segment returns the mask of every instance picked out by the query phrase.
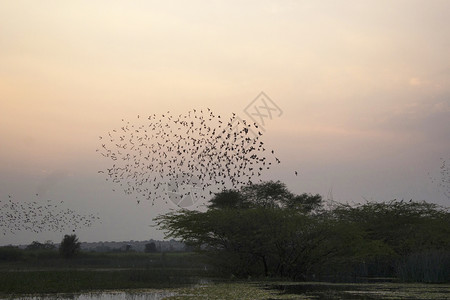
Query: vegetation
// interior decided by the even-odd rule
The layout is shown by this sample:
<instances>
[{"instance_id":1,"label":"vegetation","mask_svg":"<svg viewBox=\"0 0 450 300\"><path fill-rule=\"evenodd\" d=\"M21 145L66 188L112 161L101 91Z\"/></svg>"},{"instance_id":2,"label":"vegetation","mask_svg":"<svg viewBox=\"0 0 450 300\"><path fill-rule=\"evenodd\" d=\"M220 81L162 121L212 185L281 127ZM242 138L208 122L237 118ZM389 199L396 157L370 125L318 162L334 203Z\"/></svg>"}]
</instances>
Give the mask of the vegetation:
<instances>
[{"instance_id":1,"label":"vegetation","mask_svg":"<svg viewBox=\"0 0 450 300\"><path fill-rule=\"evenodd\" d=\"M91 290L134 289L141 288L171 288L196 283L196 279L192 270L156 269L145 269L143 270L61 270L41 271L19 272L2 272L0 275L0 294L51 293L79 292Z\"/></svg>"},{"instance_id":2,"label":"vegetation","mask_svg":"<svg viewBox=\"0 0 450 300\"><path fill-rule=\"evenodd\" d=\"M13 249L15 259L0 259L0 272L11 270L20 271L61 270L91 269L95 270L116 269L140 269L173 268L200 269L205 270L204 256L194 253L156 253L122 252L86 252L80 251L77 256L69 260L62 258L57 250L46 250L30 251L17 248L7 247L0 247L0 253L9 252Z\"/></svg>"},{"instance_id":3,"label":"vegetation","mask_svg":"<svg viewBox=\"0 0 450 300\"><path fill-rule=\"evenodd\" d=\"M69 261L59 256L58 251L31 251L14 248L21 258L15 261L0 261L0 298L16 297L24 294L65 293L95 291L139 289L161 289L176 293L173 297L164 298L170 300L199 299L304 299L344 299L348 298L381 299L445 299L450 291L450 285L428 285L388 283L336 284L313 282L281 282L276 280L254 281L218 278L205 269L204 256L193 253L111 253L89 253L81 252ZM208 278L208 284L198 285L199 279ZM1 251L6 247L0 247Z\"/></svg>"},{"instance_id":4,"label":"vegetation","mask_svg":"<svg viewBox=\"0 0 450 300\"><path fill-rule=\"evenodd\" d=\"M0 248L0 296L34 293L78 292L109 289L176 288L176 296L170 299L257 299L343 298L343 294L366 299L380 299L384 297L416 299L439 299L450 290L449 285L408 285L397 281L431 283L450 282L450 214L448 209L430 203L409 201L370 202L355 205L327 203L318 195L291 193L281 182L265 182L248 186L238 190L226 190L215 195L204 212L183 210L162 215L157 218L158 226L166 231L167 235L184 241L193 252L172 253L158 252L155 243L147 243L144 252L127 251L115 252L82 252L76 235L66 235L57 250L53 244L34 242L25 249L9 246ZM380 278L398 282L368 284L363 282ZM210 284L191 287L205 278ZM337 283L342 281L360 282L359 284Z\"/></svg>"},{"instance_id":5,"label":"vegetation","mask_svg":"<svg viewBox=\"0 0 450 300\"><path fill-rule=\"evenodd\" d=\"M176 295L163 299L172 300L211 299L230 300L239 299L243 300L266 299L374 299L447 299L450 292L450 285L430 285L389 283L361 284L334 284L315 282L294 283L292 282L274 282L226 282L210 285L175 290Z\"/></svg>"},{"instance_id":6,"label":"vegetation","mask_svg":"<svg viewBox=\"0 0 450 300\"><path fill-rule=\"evenodd\" d=\"M56 246L50 241L48 241L45 243L44 244L37 241L33 241L31 244L26 247L26 250L51 250L56 249Z\"/></svg>"},{"instance_id":7,"label":"vegetation","mask_svg":"<svg viewBox=\"0 0 450 300\"><path fill-rule=\"evenodd\" d=\"M81 244L75 234L71 235L65 235L59 247L59 251L62 256L67 259L74 257L79 251L80 249Z\"/></svg>"},{"instance_id":8,"label":"vegetation","mask_svg":"<svg viewBox=\"0 0 450 300\"><path fill-rule=\"evenodd\" d=\"M7 262L17 261L21 259L23 255L22 251L17 247L11 246L3 246L5 247L0 247L0 262L6 261Z\"/></svg>"},{"instance_id":9,"label":"vegetation","mask_svg":"<svg viewBox=\"0 0 450 300\"><path fill-rule=\"evenodd\" d=\"M447 209L426 202L396 201L377 203L367 203L355 206L336 204L326 209L321 196L307 194L295 195L288 191L283 183L273 181L244 187L239 190L226 190L218 194L211 200L206 212L183 210L162 215L157 218L158 226L167 232L167 236L181 239L201 252L207 254L219 273L245 278L249 276L286 277L296 280L316 279L351 280L358 276L396 276L406 281L439 282L450 281L450 272L440 269L449 265L450 237L450 214ZM428 255L419 253L440 253L438 258L431 263ZM412 267L412 260L427 267ZM433 276L422 274L432 272Z\"/></svg>"},{"instance_id":10,"label":"vegetation","mask_svg":"<svg viewBox=\"0 0 450 300\"><path fill-rule=\"evenodd\" d=\"M13 294L72 292L79 292L91 290L125 289L142 288L171 288L189 285L198 282L199 278L212 276L205 269L203 257L194 253L139 253L135 252L107 253L95 253L81 252L76 256L69 260L60 256L57 250L47 251L32 251L15 248L13 250L21 256L18 260L10 261L0 261L0 295ZM0 253L6 248L0 246Z\"/></svg>"},{"instance_id":11,"label":"vegetation","mask_svg":"<svg viewBox=\"0 0 450 300\"><path fill-rule=\"evenodd\" d=\"M153 253L158 252L156 245L154 242L150 242L150 243L145 244L145 252L149 253Z\"/></svg>"}]
</instances>

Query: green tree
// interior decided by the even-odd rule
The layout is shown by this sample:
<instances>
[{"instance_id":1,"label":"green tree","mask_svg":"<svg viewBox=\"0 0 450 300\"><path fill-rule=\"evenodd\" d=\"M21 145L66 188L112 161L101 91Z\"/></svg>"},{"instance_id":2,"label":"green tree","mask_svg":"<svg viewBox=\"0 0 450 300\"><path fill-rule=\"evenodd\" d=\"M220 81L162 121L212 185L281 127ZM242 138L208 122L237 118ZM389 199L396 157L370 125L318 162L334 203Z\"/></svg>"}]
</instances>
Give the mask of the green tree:
<instances>
[{"instance_id":1,"label":"green tree","mask_svg":"<svg viewBox=\"0 0 450 300\"><path fill-rule=\"evenodd\" d=\"M364 204L353 206L340 204L332 210L332 214L340 223L346 222L358 227L363 234L364 241L357 254L359 261L365 262L368 275L387 276L392 276L396 274L398 266L410 256L421 257L420 253L447 253L448 258L450 254L450 215L447 209L431 203L410 201L401 201L393 200L386 202L368 202Z\"/></svg>"},{"instance_id":2,"label":"green tree","mask_svg":"<svg viewBox=\"0 0 450 300\"><path fill-rule=\"evenodd\" d=\"M206 212L182 210L158 216L156 220L159 227L165 231L167 237L179 238L187 244L209 255L211 262L223 274L232 274L244 277L249 275L274 276L284 276L296 279L307 279L314 274L326 276L392 276L399 273L399 264L404 277L411 278L406 272L416 266L409 266L420 258L429 257L428 253L435 253L435 265L447 266L450 248L450 215L447 209L425 202L411 202L396 201L377 203L368 203L355 206L340 204L324 209L320 195L303 194L296 195L287 190L285 184L270 181L246 186L238 190L226 190L216 195L211 199ZM431 274L450 273L441 272L442 267L431 272L426 268L421 268ZM416 278L428 278L432 276L419 274ZM428 260L423 260L423 266L429 266Z\"/></svg>"},{"instance_id":3,"label":"green tree","mask_svg":"<svg viewBox=\"0 0 450 300\"><path fill-rule=\"evenodd\" d=\"M62 256L67 259L71 258L78 254L81 244L78 240L77 236L74 234L72 235L65 235L59 247L59 251Z\"/></svg>"},{"instance_id":4,"label":"green tree","mask_svg":"<svg viewBox=\"0 0 450 300\"><path fill-rule=\"evenodd\" d=\"M230 208L228 209L236 208L234 209L241 208L250 208L250 203L246 199L242 197L241 193L238 190L232 189L228 190L225 190L219 193L215 194L215 196L210 200L210 204L208 206L209 209L223 209Z\"/></svg>"},{"instance_id":5,"label":"green tree","mask_svg":"<svg viewBox=\"0 0 450 300\"><path fill-rule=\"evenodd\" d=\"M154 242L150 242L150 243L145 244L145 250L143 250L147 253L153 253L157 252L157 248L155 243Z\"/></svg>"},{"instance_id":6,"label":"green tree","mask_svg":"<svg viewBox=\"0 0 450 300\"><path fill-rule=\"evenodd\" d=\"M450 249L450 215L447 209L432 203L409 201L402 201L392 200L392 201L376 203L370 202L353 207L348 205L340 205L332 211L338 219L356 224L366 233L367 240L382 242L389 247L395 255L402 256L408 255L416 251L435 249Z\"/></svg>"},{"instance_id":7,"label":"green tree","mask_svg":"<svg viewBox=\"0 0 450 300\"><path fill-rule=\"evenodd\" d=\"M215 195L211 200L206 212L184 210L160 216L156 219L160 228L166 231L168 237L181 238L185 243L207 251L215 265L223 272L243 276L251 275L304 277L317 265L343 249L342 244L329 242L337 240L335 231L330 223L317 217L313 212L321 207L322 199L319 195L294 195L280 182L272 181L246 186L239 190L226 190Z\"/></svg>"},{"instance_id":8,"label":"green tree","mask_svg":"<svg viewBox=\"0 0 450 300\"><path fill-rule=\"evenodd\" d=\"M232 189L225 190L217 194L210 200L209 209L243 209L260 207L267 208L285 208L299 210L306 212L310 212L317 209L321 208L323 201L322 197L319 194L313 195L305 193L300 195L296 195L290 192L285 185L279 181L269 181L256 184L254 184L242 187L240 190Z\"/></svg>"},{"instance_id":9,"label":"green tree","mask_svg":"<svg viewBox=\"0 0 450 300\"><path fill-rule=\"evenodd\" d=\"M56 249L56 246L50 241L48 241L45 243L44 244L37 241L33 241L31 244L26 247L26 250L52 250Z\"/></svg>"}]
</instances>

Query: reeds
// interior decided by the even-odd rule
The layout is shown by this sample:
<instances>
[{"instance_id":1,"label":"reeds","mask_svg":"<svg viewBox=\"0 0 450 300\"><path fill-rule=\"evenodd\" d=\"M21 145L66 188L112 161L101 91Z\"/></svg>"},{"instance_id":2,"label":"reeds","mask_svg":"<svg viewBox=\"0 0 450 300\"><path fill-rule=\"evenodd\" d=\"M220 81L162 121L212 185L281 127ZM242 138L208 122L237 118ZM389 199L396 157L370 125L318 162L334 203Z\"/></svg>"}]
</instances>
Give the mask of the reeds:
<instances>
[{"instance_id":1,"label":"reeds","mask_svg":"<svg viewBox=\"0 0 450 300\"><path fill-rule=\"evenodd\" d=\"M424 252L413 253L400 262L397 268L397 275L400 280L407 282L439 283L450 282L450 251L440 250L429 250Z\"/></svg>"}]
</instances>

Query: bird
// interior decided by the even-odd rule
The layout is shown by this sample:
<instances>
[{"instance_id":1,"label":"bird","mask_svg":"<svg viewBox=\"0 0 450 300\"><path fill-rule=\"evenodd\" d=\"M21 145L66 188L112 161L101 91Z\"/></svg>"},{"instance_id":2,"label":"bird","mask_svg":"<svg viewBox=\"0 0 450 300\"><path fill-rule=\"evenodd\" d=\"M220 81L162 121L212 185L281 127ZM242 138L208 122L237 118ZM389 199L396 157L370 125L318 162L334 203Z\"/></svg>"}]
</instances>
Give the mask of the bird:
<instances>
[{"instance_id":1,"label":"bird","mask_svg":"<svg viewBox=\"0 0 450 300\"><path fill-rule=\"evenodd\" d=\"M64 200L57 203L49 199L43 200L27 197L16 201L10 194L7 201L0 200L0 207L2 214L0 221L0 231L4 236L8 233L14 234L18 232L31 232L35 233L55 231L56 232L63 232L69 230L74 227L84 226L89 227L101 219L98 214L83 214L71 209L63 207Z\"/></svg>"},{"instance_id":2,"label":"bird","mask_svg":"<svg viewBox=\"0 0 450 300\"><path fill-rule=\"evenodd\" d=\"M274 150L269 151L262 140L263 136L262 132L254 129L259 126L239 119L234 112L231 116L220 116L209 109L193 109L184 114L172 115L169 110L163 114L153 114L145 118L138 118L134 120L125 120L127 127L114 128L108 132L111 142L101 142L100 153L102 158L110 161L111 165L104 170L98 171L106 180L118 185L126 195L136 194L140 199L149 201L154 205L156 201L167 201L167 183L173 181L179 184L176 188L177 194L181 194L180 186L188 186L192 188L199 188L199 192L186 194L194 202L194 198L206 199L209 191L217 192L226 187L231 188L238 188L258 180L275 162L279 164L280 160L273 156ZM256 173L252 172L253 168L260 171ZM259 132L255 136L252 132ZM170 193L168 197L175 197Z\"/></svg>"}]
</instances>

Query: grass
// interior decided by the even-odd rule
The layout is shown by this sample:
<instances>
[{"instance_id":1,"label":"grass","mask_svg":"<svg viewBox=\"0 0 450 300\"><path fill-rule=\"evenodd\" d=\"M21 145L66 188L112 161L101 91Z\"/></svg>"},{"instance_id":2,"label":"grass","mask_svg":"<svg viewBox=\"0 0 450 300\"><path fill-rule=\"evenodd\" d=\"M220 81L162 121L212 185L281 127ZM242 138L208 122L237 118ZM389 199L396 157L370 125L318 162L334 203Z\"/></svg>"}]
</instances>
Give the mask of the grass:
<instances>
[{"instance_id":1,"label":"grass","mask_svg":"<svg viewBox=\"0 0 450 300\"><path fill-rule=\"evenodd\" d=\"M22 251L19 260L0 260L0 270L24 270L75 269L86 268L90 269L107 268L105 269L144 268L204 268L203 256L193 253L141 253L137 252L109 253L82 252L77 256L71 259L65 259L60 257L56 251Z\"/></svg>"},{"instance_id":2,"label":"grass","mask_svg":"<svg viewBox=\"0 0 450 300\"><path fill-rule=\"evenodd\" d=\"M0 261L0 297L14 297L26 294L36 294L76 293L96 291L133 291L145 289L156 289L175 292L175 296L165 298L172 300L197 299L241 299L245 300L256 299L413 299L446 299L450 293L450 284L368 283L357 284L309 282L304 283L294 282L286 282L271 280L254 282L246 281L231 281L215 277L209 271L205 271L204 257L198 254L190 253L82 253L76 258L67 260L60 258L55 251L23 251L19 255L8 250ZM209 278L211 282L205 285L198 285L199 279Z\"/></svg>"},{"instance_id":3,"label":"grass","mask_svg":"<svg viewBox=\"0 0 450 300\"><path fill-rule=\"evenodd\" d=\"M209 275L205 268L202 256L194 253L83 253L72 259L65 259L58 257L57 252L41 251L23 251L18 260L0 260L0 295L81 292L95 290L155 288L171 288L195 284L201 278Z\"/></svg>"},{"instance_id":4,"label":"grass","mask_svg":"<svg viewBox=\"0 0 450 300\"><path fill-rule=\"evenodd\" d=\"M16 271L0 273L0 292L3 294L31 294L54 293L82 292L92 290L132 289L145 288L170 288L191 285L197 282L196 272L189 270L151 269L147 270L105 270L101 271L91 270L62 270L40 271L18 272Z\"/></svg>"}]
</instances>

